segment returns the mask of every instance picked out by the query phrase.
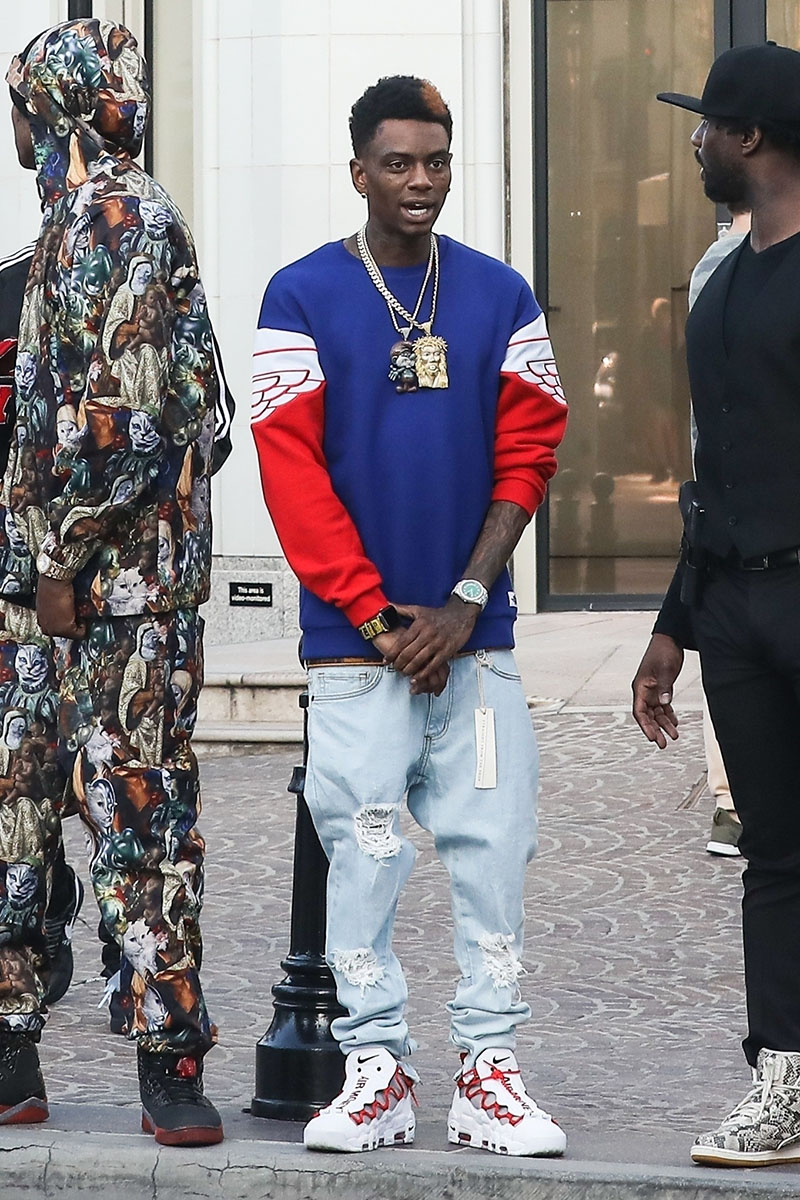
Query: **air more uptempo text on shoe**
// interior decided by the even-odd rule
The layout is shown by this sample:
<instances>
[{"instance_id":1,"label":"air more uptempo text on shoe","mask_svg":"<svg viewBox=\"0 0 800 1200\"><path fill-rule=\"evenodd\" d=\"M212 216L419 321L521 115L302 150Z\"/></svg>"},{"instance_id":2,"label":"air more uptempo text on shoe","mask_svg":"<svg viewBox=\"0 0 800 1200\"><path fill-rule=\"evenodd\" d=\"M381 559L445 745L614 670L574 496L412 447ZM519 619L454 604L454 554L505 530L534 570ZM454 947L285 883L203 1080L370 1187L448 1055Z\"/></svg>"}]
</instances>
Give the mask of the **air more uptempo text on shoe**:
<instances>
[{"instance_id":1,"label":"air more uptempo text on shoe","mask_svg":"<svg viewBox=\"0 0 800 1200\"><path fill-rule=\"evenodd\" d=\"M384 1048L367 1047L350 1052L346 1057L344 1089L331 1103L312 1118L304 1129L304 1144L310 1150L353 1152L373 1150L379 1147L414 1142L415 1127L413 1082L390 1052Z\"/></svg>"},{"instance_id":2,"label":"air more uptempo text on shoe","mask_svg":"<svg viewBox=\"0 0 800 1200\"><path fill-rule=\"evenodd\" d=\"M526 1091L515 1056L509 1049L485 1049L478 1056L473 1067L462 1068L456 1076L456 1089L448 1118L448 1138L450 1142L489 1150L497 1153L521 1156L560 1156L566 1148L566 1135L550 1115L539 1108Z\"/></svg>"},{"instance_id":3,"label":"air more uptempo text on shoe","mask_svg":"<svg viewBox=\"0 0 800 1200\"><path fill-rule=\"evenodd\" d=\"M754 1086L714 1131L698 1136L691 1150L692 1161L706 1165L751 1167L800 1161L800 1054L762 1049L758 1055Z\"/></svg>"}]
</instances>

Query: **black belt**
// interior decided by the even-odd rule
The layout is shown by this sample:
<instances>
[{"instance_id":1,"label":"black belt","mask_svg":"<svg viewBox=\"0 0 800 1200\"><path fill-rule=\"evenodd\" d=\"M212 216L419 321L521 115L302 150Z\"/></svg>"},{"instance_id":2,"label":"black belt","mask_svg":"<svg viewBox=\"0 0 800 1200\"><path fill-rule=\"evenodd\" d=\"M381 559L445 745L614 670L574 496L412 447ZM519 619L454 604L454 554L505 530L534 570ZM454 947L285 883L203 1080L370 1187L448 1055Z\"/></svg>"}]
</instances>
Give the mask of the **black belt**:
<instances>
[{"instance_id":1,"label":"black belt","mask_svg":"<svg viewBox=\"0 0 800 1200\"><path fill-rule=\"evenodd\" d=\"M760 571L800 565L800 546L777 551L764 555L742 558L734 555L730 555L722 561L725 565L747 571Z\"/></svg>"}]
</instances>

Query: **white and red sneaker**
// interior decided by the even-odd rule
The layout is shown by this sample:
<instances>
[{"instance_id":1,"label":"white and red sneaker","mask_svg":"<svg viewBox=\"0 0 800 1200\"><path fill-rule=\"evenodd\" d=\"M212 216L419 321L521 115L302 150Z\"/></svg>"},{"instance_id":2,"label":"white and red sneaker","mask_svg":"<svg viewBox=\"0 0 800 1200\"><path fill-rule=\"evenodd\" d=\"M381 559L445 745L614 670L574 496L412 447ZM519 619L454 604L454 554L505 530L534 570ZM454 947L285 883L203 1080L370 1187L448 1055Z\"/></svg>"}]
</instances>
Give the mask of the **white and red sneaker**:
<instances>
[{"instance_id":1,"label":"white and red sneaker","mask_svg":"<svg viewBox=\"0 0 800 1200\"><path fill-rule=\"evenodd\" d=\"M453 1143L486 1149L497 1153L521 1156L560 1156L566 1148L566 1135L549 1114L540 1109L527 1093L514 1054L508 1049L485 1049L478 1056L473 1067L462 1068L456 1076L456 1089L448 1117L448 1141Z\"/></svg>"},{"instance_id":2,"label":"white and red sneaker","mask_svg":"<svg viewBox=\"0 0 800 1200\"><path fill-rule=\"evenodd\" d=\"M413 1080L386 1048L367 1047L349 1053L346 1058L345 1083L342 1091L331 1103L312 1118L304 1129L304 1144L310 1150L353 1152L373 1150L379 1147L413 1143L415 1131Z\"/></svg>"}]
</instances>

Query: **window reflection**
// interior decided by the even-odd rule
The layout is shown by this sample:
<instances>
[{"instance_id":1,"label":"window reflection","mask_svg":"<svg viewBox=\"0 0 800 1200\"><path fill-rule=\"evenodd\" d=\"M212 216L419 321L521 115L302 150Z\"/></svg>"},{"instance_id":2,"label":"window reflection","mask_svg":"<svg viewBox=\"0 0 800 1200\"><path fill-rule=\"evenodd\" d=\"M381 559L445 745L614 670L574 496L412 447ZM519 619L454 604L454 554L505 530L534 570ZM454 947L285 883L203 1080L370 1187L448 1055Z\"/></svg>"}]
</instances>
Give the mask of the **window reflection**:
<instances>
[{"instance_id":1,"label":"window reflection","mask_svg":"<svg viewBox=\"0 0 800 1200\"><path fill-rule=\"evenodd\" d=\"M690 271L716 233L714 208L704 197L688 138L694 126L693 115L656 102L660 89L699 94L713 56L713 0L548 0L549 242L550 329L571 409L570 429L560 452L561 469L551 492L551 591L555 593L653 594L663 592L674 568L680 534L676 500L678 482L691 474L688 389L683 337Z\"/></svg>"},{"instance_id":2,"label":"window reflection","mask_svg":"<svg viewBox=\"0 0 800 1200\"><path fill-rule=\"evenodd\" d=\"M767 0L767 38L776 42L796 48L800 48L800 3L796 0Z\"/></svg>"}]
</instances>

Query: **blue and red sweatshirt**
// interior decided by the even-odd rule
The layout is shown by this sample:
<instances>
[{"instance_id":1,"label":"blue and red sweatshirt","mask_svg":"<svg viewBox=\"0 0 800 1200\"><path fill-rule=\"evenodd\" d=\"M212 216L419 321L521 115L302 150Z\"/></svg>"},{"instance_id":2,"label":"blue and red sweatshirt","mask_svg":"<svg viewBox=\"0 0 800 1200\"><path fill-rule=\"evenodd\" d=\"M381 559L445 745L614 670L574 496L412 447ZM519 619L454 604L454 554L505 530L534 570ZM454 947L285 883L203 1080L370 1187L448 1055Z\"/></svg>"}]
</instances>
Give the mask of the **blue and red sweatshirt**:
<instances>
[{"instance_id":1,"label":"blue and red sweatshirt","mask_svg":"<svg viewBox=\"0 0 800 1200\"><path fill-rule=\"evenodd\" d=\"M441 235L439 292L433 332L446 340L449 387L398 393L388 375L390 348L398 339L385 304L361 263L337 240L276 273L264 295L256 338L251 419L266 503L286 557L301 583L300 618L305 659L379 655L356 629L389 603L442 606L465 569L492 501L513 501L532 516L544 495L566 423L566 406L543 315L527 283L512 268ZM503 571L465 649L512 647L516 603L507 570ZM422 265L381 270L389 290L412 312L426 271ZM431 309L426 296L421 317Z\"/></svg>"}]
</instances>

